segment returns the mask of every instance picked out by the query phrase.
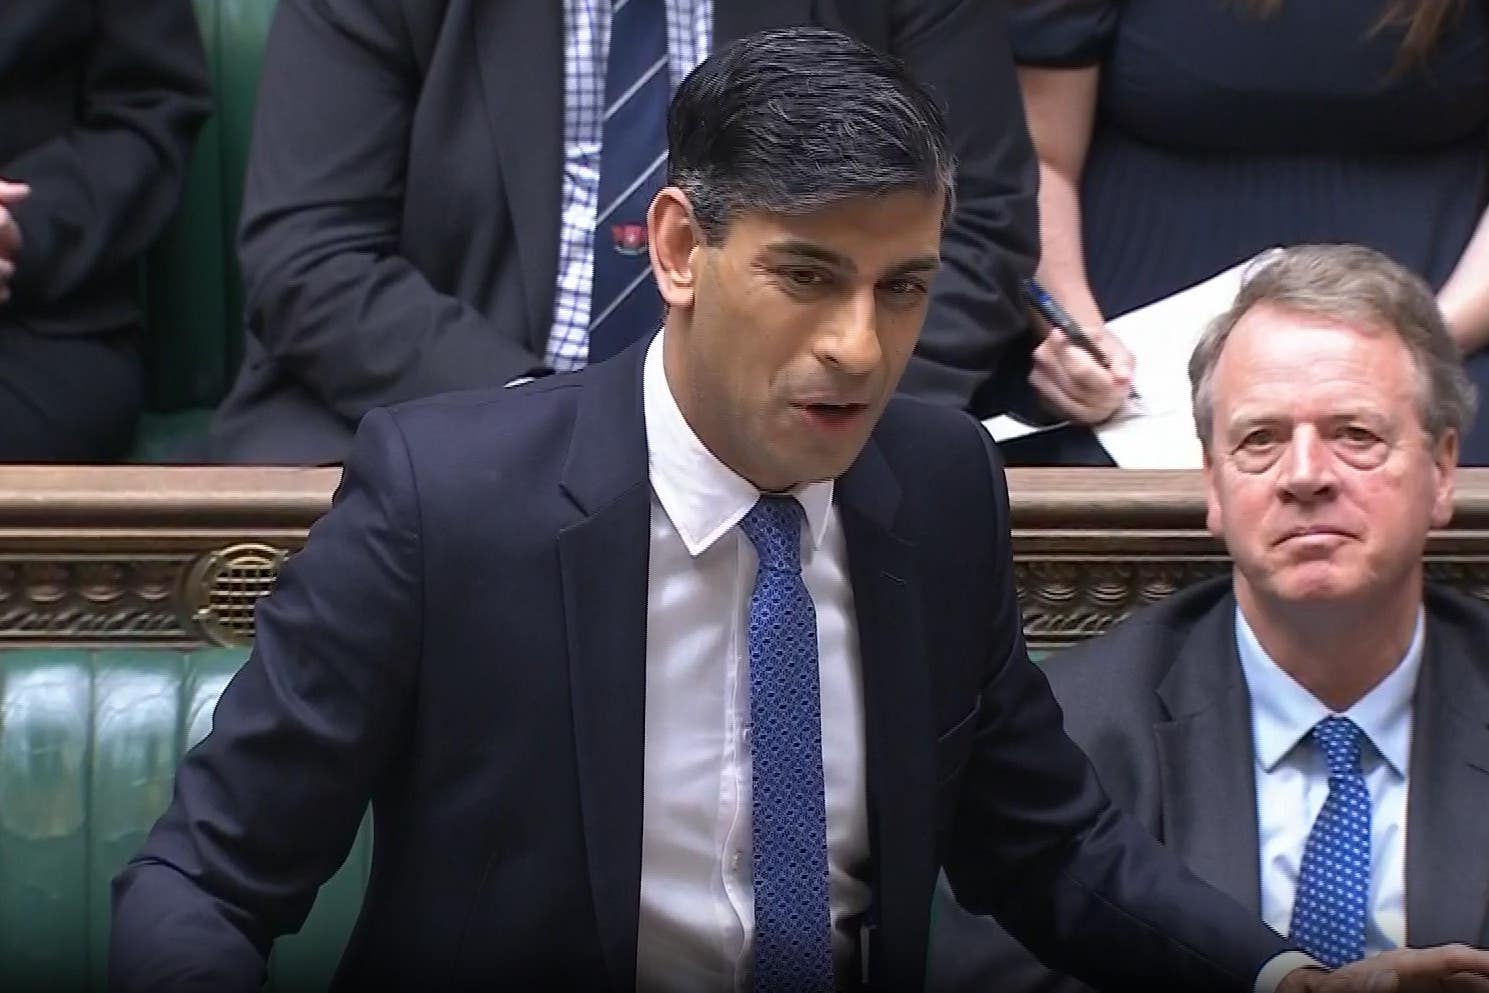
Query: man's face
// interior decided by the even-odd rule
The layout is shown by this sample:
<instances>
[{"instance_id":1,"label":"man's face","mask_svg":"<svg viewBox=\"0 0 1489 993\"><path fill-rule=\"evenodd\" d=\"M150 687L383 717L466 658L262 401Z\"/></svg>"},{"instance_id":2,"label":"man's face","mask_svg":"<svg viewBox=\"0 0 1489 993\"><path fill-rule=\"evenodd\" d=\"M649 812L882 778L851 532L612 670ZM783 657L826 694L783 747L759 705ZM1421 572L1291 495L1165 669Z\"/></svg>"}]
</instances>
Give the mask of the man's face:
<instances>
[{"instance_id":1,"label":"man's face","mask_svg":"<svg viewBox=\"0 0 1489 993\"><path fill-rule=\"evenodd\" d=\"M1384 597L1420 595L1421 560L1428 528L1445 525L1451 514L1457 439L1451 431L1434 443L1426 433L1419 412L1420 378L1406 345L1391 331L1358 328L1261 304L1242 317L1224 347L1213 377L1214 423L1205 459L1209 529L1225 540L1235 562L1237 593L1243 603L1374 602Z\"/></svg>"},{"instance_id":2,"label":"man's face","mask_svg":"<svg viewBox=\"0 0 1489 993\"><path fill-rule=\"evenodd\" d=\"M692 247L692 302L668 322L665 357L668 380L687 421L713 455L764 491L781 491L803 482L837 477L855 460L891 395L912 352L926 313L930 281L938 264L943 198L911 190L847 201L802 217L752 212L732 219L720 244Z\"/></svg>"}]
</instances>

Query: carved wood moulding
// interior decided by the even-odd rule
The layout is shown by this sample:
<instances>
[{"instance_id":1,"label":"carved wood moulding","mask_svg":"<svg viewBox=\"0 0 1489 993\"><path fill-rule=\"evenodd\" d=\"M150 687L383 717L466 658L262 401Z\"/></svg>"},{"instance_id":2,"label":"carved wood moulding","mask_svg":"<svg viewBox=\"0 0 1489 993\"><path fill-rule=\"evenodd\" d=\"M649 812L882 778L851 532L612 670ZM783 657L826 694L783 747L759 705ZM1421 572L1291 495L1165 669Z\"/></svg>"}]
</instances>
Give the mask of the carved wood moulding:
<instances>
[{"instance_id":1,"label":"carved wood moulding","mask_svg":"<svg viewBox=\"0 0 1489 993\"><path fill-rule=\"evenodd\" d=\"M1049 558L1015 558L1015 570L1026 641L1032 650L1053 650L1101 633L1135 610L1195 582L1227 572L1230 563L1223 556L1183 559L1169 557L1113 558L1069 555Z\"/></svg>"},{"instance_id":2,"label":"carved wood moulding","mask_svg":"<svg viewBox=\"0 0 1489 993\"><path fill-rule=\"evenodd\" d=\"M253 603L271 589L283 560L302 545L309 527L327 508L340 471L334 468L148 467L0 467L0 647L84 646L191 647L246 644L252 638ZM1034 649L1056 649L1105 630L1128 613L1187 584L1228 570L1225 550L1204 528L1204 488L1200 474L1090 469L1013 469L1009 473L1015 567L1027 639ZM1489 601L1489 469L1461 472L1455 521L1429 541L1427 574Z\"/></svg>"},{"instance_id":3,"label":"carved wood moulding","mask_svg":"<svg viewBox=\"0 0 1489 993\"><path fill-rule=\"evenodd\" d=\"M242 645L251 641L253 603L272 588L279 564L299 542L266 543L238 541L207 551L159 553L60 552L0 553L0 647L89 646L194 648L206 645Z\"/></svg>"},{"instance_id":4,"label":"carved wood moulding","mask_svg":"<svg viewBox=\"0 0 1489 993\"><path fill-rule=\"evenodd\" d=\"M340 473L336 469L129 466L123 467L0 467L0 647L192 647L245 644L252 638L252 603L271 588L282 559L302 545L310 525L325 511Z\"/></svg>"}]
</instances>

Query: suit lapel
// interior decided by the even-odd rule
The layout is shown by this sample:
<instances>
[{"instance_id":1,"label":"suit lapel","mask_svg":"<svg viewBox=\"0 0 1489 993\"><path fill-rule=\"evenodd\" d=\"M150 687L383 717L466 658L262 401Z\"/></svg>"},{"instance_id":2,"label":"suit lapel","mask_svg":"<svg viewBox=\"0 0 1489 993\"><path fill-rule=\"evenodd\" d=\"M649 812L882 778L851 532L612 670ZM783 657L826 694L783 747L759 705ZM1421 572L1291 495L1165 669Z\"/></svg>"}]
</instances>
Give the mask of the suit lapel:
<instances>
[{"instance_id":1,"label":"suit lapel","mask_svg":"<svg viewBox=\"0 0 1489 993\"><path fill-rule=\"evenodd\" d=\"M713 46L715 50L730 42L754 31L767 28L811 23L811 0L718 0L714 3L714 19Z\"/></svg>"},{"instance_id":2,"label":"suit lapel","mask_svg":"<svg viewBox=\"0 0 1489 993\"><path fill-rule=\"evenodd\" d=\"M1481 944L1489 940L1486 930L1486 906L1489 902L1489 846L1483 826L1489 819L1489 686L1473 661L1483 644L1471 644L1444 620L1429 620L1423 667L1415 695L1407 821L1406 894L1408 944L1419 946L1459 941Z\"/></svg>"},{"instance_id":3,"label":"suit lapel","mask_svg":"<svg viewBox=\"0 0 1489 993\"><path fill-rule=\"evenodd\" d=\"M480 77L492 131L492 139L512 220L512 248L518 253L528 320L526 343L540 355L550 330L557 273L561 179L563 167L562 131L564 90L562 5L554 0L532 2L473 0L470 6L476 40L477 65L469 68Z\"/></svg>"},{"instance_id":4,"label":"suit lapel","mask_svg":"<svg viewBox=\"0 0 1489 993\"><path fill-rule=\"evenodd\" d=\"M614 989L634 988L641 862L645 692L645 668L650 509L646 439L641 404L641 360L648 342L642 341L615 360L589 369L561 485L581 518L559 532L558 547L568 647L577 772L587 858L599 935Z\"/></svg>"},{"instance_id":5,"label":"suit lapel","mask_svg":"<svg viewBox=\"0 0 1489 993\"><path fill-rule=\"evenodd\" d=\"M872 440L838 486L838 501L845 532L863 672L865 699L869 829L874 877L874 900L870 982L877 988L916 990L923 984L934 860L932 820L923 814L934 805L934 715L929 674L921 656L920 594L912 556L913 546L894 533L893 523L899 499L899 485Z\"/></svg>"},{"instance_id":6,"label":"suit lapel","mask_svg":"<svg viewBox=\"0 0 1489 993\"><path fill-rule=\"evenodd\" d=\"M1260 875L1255 783L1248 694L1240 667L1234 636L1235 599L1227 595L1195 626L1157 692L1170 718L1153 725L1160 767L1163 841L1200 877L1233 896L1254 913L1260 913Z\"/></svg>"}]
</instances>

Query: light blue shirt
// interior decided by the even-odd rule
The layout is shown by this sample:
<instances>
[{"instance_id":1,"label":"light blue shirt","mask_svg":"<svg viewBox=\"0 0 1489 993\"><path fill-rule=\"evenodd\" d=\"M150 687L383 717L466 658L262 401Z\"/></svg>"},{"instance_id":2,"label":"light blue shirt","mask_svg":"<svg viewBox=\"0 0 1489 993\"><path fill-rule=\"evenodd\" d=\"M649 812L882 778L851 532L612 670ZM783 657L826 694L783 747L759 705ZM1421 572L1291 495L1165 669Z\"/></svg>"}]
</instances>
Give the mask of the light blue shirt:
<instances>
[{"instance_id":1,"label":"light blue shirt","mask_svg":"<svg viewBox=\"0 0 1489 993\"><path fill-rule=\"evenodd\" d=\"M1307 735L1318 722L1334 713L1270 659L1238 608L1235 620L1236 644L1250 696L1258 823L1262 917L1275 931L1287 935L1303 851L1310 830L1328 795L1328 768L1323 754ZM1371 877L1365 936L1366 955L1405 945L1405 841L1409 762L1413 720L1412 703L1422 658L1424 623L1420 610L1410 645L1397 667L1343 714L1362 730L1368 742L1362 749L1362 768L1371 800Z\"/></svg>"}]
</instances>

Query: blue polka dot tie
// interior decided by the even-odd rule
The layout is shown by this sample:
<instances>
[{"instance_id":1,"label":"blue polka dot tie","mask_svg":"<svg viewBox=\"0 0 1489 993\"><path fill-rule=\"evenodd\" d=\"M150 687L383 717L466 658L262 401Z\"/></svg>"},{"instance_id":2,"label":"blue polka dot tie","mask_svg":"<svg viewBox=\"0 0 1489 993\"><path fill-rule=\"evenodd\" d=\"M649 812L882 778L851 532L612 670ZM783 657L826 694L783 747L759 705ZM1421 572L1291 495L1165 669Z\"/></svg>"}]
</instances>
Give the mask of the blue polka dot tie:
<instances>
[{"instance_id":1,"label":"blue polka dot tie","mask_svg":"<svg viewBox=\"0 0 1489 993\"><path fill-rule=\"evenodd\" d=\"M749 632L752 750L752 861L755 922L753 987L756 993L790 993L832 990L832 965L818 658L815 609L801 576L800 538L803 510L792 497L762 497L740 524L758 553L759 565L749 607Z\"/></svg>"},{"instance_id":2,"label":"blue polka dot tie","mask_svg":"<svg viewBox=\"0 0 1489 993\"><path fill-rule=\"evenodd\" d=\"M1332 969L1363 957L1366 913L1370 879L1370 798L1361 767L1362 731L1348 718L1332 716L1314 726L1311 735L1326 756L1329 768L1329 793L1305 844L1291 922L1290 937L1298 946Z\"/></svg>"}]
</instances>

